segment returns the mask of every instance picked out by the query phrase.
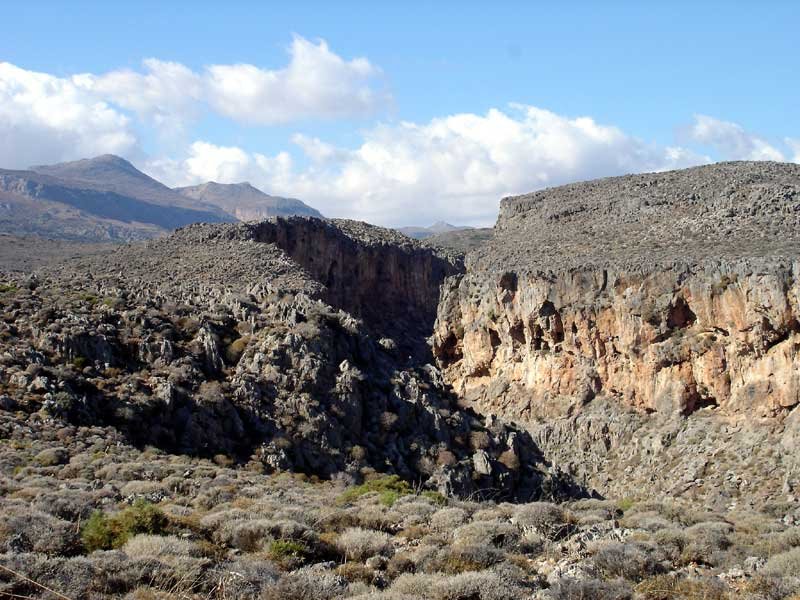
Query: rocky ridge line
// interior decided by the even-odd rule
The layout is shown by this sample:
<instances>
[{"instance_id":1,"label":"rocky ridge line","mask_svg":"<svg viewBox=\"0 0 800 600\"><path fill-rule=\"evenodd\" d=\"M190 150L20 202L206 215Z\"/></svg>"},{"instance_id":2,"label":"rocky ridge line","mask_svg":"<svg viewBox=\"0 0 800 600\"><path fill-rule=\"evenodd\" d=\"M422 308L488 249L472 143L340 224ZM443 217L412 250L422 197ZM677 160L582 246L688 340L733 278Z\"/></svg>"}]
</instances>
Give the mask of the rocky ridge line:
<instances>
[{"instance_id":1,"label":"rocky ridge line","mask_svg":"<svg viewBox=\"0 0 800 600\"><path fill-rule=\"evenodd\" d=\"M799 477L793 450L798 431L800 322L800 166L769 163L725 163L674 172L628 176L571 185L504 200L492 242L468 255L466 275L450 278L445 284L434 337L434 352L447 381L479 412L495 412L525 425L548 455L602 492L624 493L654 485L674 493L687 493L728 502L748 491L723 481L748 478L757 493L771 496L792 495ZM692 472L689 488L671 485ZM676 471L658 470L665 459Z\"/></svg>"}]
</instances>

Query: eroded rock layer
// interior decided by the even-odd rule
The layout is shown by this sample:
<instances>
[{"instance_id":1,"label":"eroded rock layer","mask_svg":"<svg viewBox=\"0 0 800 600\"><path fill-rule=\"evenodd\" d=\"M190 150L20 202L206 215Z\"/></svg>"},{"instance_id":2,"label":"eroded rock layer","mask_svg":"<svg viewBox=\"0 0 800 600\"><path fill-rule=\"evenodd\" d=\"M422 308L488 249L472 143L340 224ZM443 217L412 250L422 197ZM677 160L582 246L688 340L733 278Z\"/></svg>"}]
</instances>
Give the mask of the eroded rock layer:
<instances>
[{"instance_id":1,"label":"eroded rock layer","mask_svg":"<svg viewBox=\"0 0 800 600\"><path fill-rule=\"evenodd\" d=\"M793 412L800 401L800 166L765 163L729 163L675 172L625 177L578 184L503 201L494 241L469 257L466 275L452 278L444 285L433 348L448 381L481 412L494 412L526 424L545 450L600 489L626 492L663 478L665 490L691 470L700 483L673 492L715 493L706 468L696 469L698 461L714 463L713 453L737 447L746 454L727 462L740 473L778 447L784 449L756 479L786 484L760 488L763 493L791 493L797 466L793 453L796 428ZM672 430L672 438L680 440L670 475L658 471L667 448L658 430ZM713 417L702 429L708 448L681 435L709 416ZM724 490L720 497L736 496L736 490ZM726 422L737 431L724 432Z\"/></svg>"}]
</instances>

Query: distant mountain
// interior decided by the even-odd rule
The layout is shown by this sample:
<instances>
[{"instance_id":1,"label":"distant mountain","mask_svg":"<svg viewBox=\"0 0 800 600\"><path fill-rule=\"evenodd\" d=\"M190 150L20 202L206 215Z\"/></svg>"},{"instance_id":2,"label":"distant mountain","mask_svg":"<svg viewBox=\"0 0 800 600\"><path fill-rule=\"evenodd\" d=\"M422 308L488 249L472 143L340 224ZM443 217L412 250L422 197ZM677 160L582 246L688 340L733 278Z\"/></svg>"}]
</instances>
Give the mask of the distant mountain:
<instances>
[{"instance_id":1,"label":"distant mountain","mask_svg":"<svg viewBox=\"0 0 800 600\"><path fill-rule=\"evenodd\" d=\"M438 221L429 227L415 226L409 226L396 229L408 237L411 237L417 239L425 239L434 235L448 232L468 230L473 228L464 226L455 226L442 221Z\"/></svg>"},{"instance_id":2,"label":"distant mountain","mask_svg":"<svg viewBox=\"0 0 800 600\"><path fill-rule=\"evenodd\" d=\"M112 192L156 205L202 210L217 215L221 221L232 221L231 217L217 206L188 198L137 169L129 161L114 155L103 155L94 158L56 164L29 167L31 171L80 184L86 188Z\"/></svg>"},{"instance_id":3,"label":"distant mountain","mask_svg":"<svg viewBox=\"0 0 800 600\"><path fill-rule=\"evenodd\" d=\"M116 156L107 155L96 158L47 166L37 166L27 170L0 170L0 232L82 241L124 241L155 237L175 228L198 222L228 222L237 220L218 207L187 198L141 172L128 162Z\"/></svg>"},{"instance_id":4,"label":"distant mountain","mask_svg":"<svg viewBox=\"0 0 800 600\"><path fill-rule=\"evenodd\" d=\"M291 216L296 215L322 218L322 214L315 209L296 199L272 196L265 193L246 182L233 184L222 184L214 182L208 182L203 184L189 187L178 188L174 190L187 198L215 206L242 221L254 221L276 216Z\"/></svg>"},{"instance_id":5,"label":"distant mountain","mask_svg":"<svg viewBox=\"0 0 800 600\"><path fill-rule=\"evenodd\" d=\"M466 253L489 242L494 236L494 228L461 228L435 234L425 238L422 242L425 245L431 247L442 247L464 253Z\"/></svg>"}]
</instances>

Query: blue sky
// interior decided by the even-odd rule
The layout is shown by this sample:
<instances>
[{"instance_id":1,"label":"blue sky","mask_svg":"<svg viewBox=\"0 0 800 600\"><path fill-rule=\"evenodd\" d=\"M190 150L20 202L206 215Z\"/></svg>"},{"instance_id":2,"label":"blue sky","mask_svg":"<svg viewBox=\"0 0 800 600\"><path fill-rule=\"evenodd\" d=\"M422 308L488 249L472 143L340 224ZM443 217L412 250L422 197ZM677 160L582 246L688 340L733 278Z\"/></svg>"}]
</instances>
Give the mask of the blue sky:
<instances>
[{"instance_id":1,"label":"blue sky","mask_svg":"<svg viewBox=\"0 0 800 600\"><path fill-rule=\"evenodd\" d=\"M0 43L0 133L9 142L0 152L3 167L19 167L110 151L126 156L146 171L174 185L209 179L228 181L248 178L267 192L301 197L332 216L361 218L388 225L425 223L438 218L479 225L492 222L500 196L589 177L679 167L722 159L800 160L799 2L497 2L367 2L227 3L7 2L3 11L8 24Z\"/></svg>"}]
</instances>

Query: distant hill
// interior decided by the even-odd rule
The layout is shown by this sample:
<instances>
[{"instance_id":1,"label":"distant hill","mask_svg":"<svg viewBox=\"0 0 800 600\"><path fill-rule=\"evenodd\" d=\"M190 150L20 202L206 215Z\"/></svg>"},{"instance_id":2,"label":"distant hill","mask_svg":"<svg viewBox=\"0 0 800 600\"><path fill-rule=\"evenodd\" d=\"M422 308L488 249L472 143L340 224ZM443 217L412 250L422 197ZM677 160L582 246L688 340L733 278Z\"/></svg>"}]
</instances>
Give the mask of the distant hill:
<instances>
[{"instance_id":1,"label":"distant hill","mask_svg":"<svg viewBox=\"0 0 800 600\"><path fill-rule=\"evenodd\" d=\"M435 234L423 239L422 243L427 246L432 247L441 247L460 252L465 254L470 251L485 244L494 237L494 228L462 228Z\"/></svg>"},{"instance_id":2,"label":"distant hill","mask_svg":"<svg viewBox=\"0 0 800 600\"><path fill-rule=\"evenodd\" d=\"M299 200L269 196L247 183L235 184L208 183L186 188L172 189L142 172L125 159L112 155L103 155L93 158L51 165L38 165L25 170L0 170L0 233L89 242L116 242L157 237L176 228L199 222L214 223L264 219L268 217L298 215L322 217L320 213Z\"/></svg>"},{"instance_id":3,"label":"distant hill","mask_svg":"<svg viewBox=\"0 0 800 600\"><path fill-rule=\"evenodd\" d=\"M187 202L179 194L173 194L183 200L182 205L160 204L142 199L134 188L123 194L110 190L102 185L88 181L63 179L33 171L16 171L0 169L0 231L22 236L29 235L67 240L86 241L125 241L155 237L175 228L197 222L215 223L235 220L217 209L211 211L186 207Z\"/></svg>"},{"instance_id":4,"label":"distant hill","mask_svg":"<svg viewBox=\"0 0 800 600\"><path fill-rule=\"evenodd\" d=\"M265 193L246 182L233 184L222 184L214 182L209 182L199 185L174 189L183 196L206 204L218 207L241 221L254 221L277 216L308 216L322 218L322 214L315 209L296 199L272 196Z\"/></svg>"},{"instance_id":5,"label":"distant hill","mask_svg":"<svg viewBox=\"0 0 800 600\"><path fill-rule=\"evenodd\" d=\"M104 155L93 158L50 165L31 166L30 171L72 182L77 187L110 192L160 206L177 207L205 211L218 216L214 221L232 221L231 217L217 206L188 198L137 169L129 161L114 155Z\"/></svg>"},{"instance_id":6,"label":"distant hill","mask_svg":"<svg viewBox=\"0 0 800 600\"><path fill-rule=\"evenodd\" d=\"M414 226L403 227L396 229L405 235L417 239L425 239L434 235L449 232L467 230L473 228L462 226L455 226L440 220L429 227Z\"/></svg>"}]
</instances>

